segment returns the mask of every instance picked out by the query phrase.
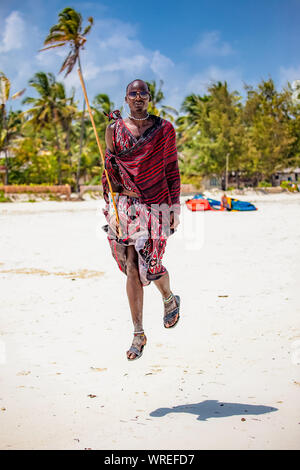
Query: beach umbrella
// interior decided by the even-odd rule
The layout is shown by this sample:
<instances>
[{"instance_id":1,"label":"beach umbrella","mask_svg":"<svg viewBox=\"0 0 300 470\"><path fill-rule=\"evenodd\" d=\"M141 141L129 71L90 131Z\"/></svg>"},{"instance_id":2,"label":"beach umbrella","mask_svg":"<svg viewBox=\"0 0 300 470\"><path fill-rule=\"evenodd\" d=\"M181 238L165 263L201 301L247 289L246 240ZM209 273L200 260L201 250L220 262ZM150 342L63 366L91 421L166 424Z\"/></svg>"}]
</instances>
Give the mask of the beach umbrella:
<instances>
[{"instance_id":1,"label":"beach umbrella","mask_svg":"<svg viewBox=\"0 0 300 470\"><path fill-rule=\"evenodd\" d=\"M58 14L59 20L57 24L51 27L50 31L44 42L44 47L41 51L63 46L68 45L70 48L69 52L61 67L59 73L65 71L65 76L67 76L73 69L76 63L78 64L78 73L85 100L96 139L110 191L118 225L119 225L119 233L121 234L119 218L112 188L108 173L105 167L105 161L99 138L90 106L83 76L80 58L80 52L84 47L86 40L86 36L90 31L93 24L93 17L88 18L88 24L83 30L82 25L82 18L81 14L72 8L67 7Z\"/></svg>"}]
</instances>

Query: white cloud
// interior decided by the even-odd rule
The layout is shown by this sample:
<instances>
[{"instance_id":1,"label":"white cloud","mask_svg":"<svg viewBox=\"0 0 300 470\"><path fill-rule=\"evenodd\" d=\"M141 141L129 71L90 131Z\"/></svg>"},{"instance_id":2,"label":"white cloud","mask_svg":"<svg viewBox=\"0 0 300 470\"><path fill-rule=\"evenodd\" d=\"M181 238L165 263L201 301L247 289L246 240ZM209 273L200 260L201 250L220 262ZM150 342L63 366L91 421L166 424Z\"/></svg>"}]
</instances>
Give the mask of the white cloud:
<instances>
[{"instance_id":1,"label":"white cloud","mask_svg":"<svg viewBox=\"0 0 300 470\"><path fill-rule=\"evenodd\" d=\"M143 71L149 63L149 60L143 55L137 55L130 57L121 57L116 61L105 65L101 68L102 72L115 72L122 71L130 73L139 73Z\"/></svg>"},{"instance_id":2,"label":"white cloud","mask_svg":"<svg viewBox=\"0 0 300 470\"><path fill-rule=\"evenodd\" d=\"M282 86L286 86L288 81L289 82L291 83L295 80L300 80L300 65L293 67L293 66L286 68L282 66L280 67L279 74L280 85Z\"/></svg>"},{"instance_id":3,"label":"white cloud","mask_svg":"<svg viewBox=\"0 0 300 470\"><path fill-rule=\"evenodd\" d=\"M179 109L184 98L190 93L203 93L207 91L207 86L214 80L227 81L231 89L242 89L241 73L239 69L222 69L216 66L209 67L200 72L195 73L195 64L173 62L163 51L146 47L139 39L137 26L116 19L102 17L100 21L95 17L95 23L88 36L86 46L81 55L81 61L89 97L91 102L97 93L107 93L117 108L122 105L127 84L138 77L147 81L163 79L164 83L163 90L165 97L165 103ZM1 68L12 82L12 92L27 87L26 96L35 96L35 90L28 85L28 81L37 71L51 72L56 75L58 81L64 81L68 94L72 87L76 87L76 98L82 103L82 93L76 68L66 77L58 72L67 53L67 48L59 48L38 53L43 46L43 41L47 34L51 23L45 29L41 29L41 25L35 26L29 12L12 12L7 18L2 20L4 34L0 35L0 56ZM230 47L220 41L219 36L206 36L206 49L219 46L223 55L229 53ZM14 46L13 57L10 50ZM12 105L19 107L20 102ZM13 25L17 25L15 31Z\"/></svg>"},{"instance_id":4,"label":"white cloud","mask_svg":"<svg viewBox=\"0 0 300 470\"><path fill-rule=\"evenodd\" d=\"M202 94L207 92L207 87L214 82L219 81L223 82L226 81L230 90L232 91L236 90L241 92L243 88L243 81L240 69L223 69L216 66L210 66L201 73L194 75L193 78L188 81L186 87L186 93L195 93Z\"/></svg>"},{"instance_id":5,"label":"white cloud","mask_svg":"<svg viewBox=\"0 0 300 470\"><path fill-rule=\"evenodd\" d=\"M99 71L100 73L101 69L100 67L95 65L93 62L90 62L86 64L85 71L85 78L86 80L90 80L94 79L99 76Z\"/></svg>"},{"instance_id":6,"label":"white cloud","mask_svg":"<svg viewBox=\"0 0 300 470\"><path fill-rule=\"evenodd\" d=\"M122 53L126 53L130 52L134 49L139 50L143 49L142 44L138 40L130 39L131 31L123 31L116 34L112 33L104 40L99 40L98 43L100 51L106 51Z\"/></svg>"},{"instance_id":7,"label":"white cloud","mask_svg":"<svg viewBox=\"0 0 300 470\"><path fill-rule=\"evenodd\" d=\"M18 11L14 11L5 19L5 25L0 44L0 52L9 52L9 51L22 48L24 45L25 34L24 36L25 29L25 25L23 19Z\"/></svg>"},{"instance_id":8,"label":"white cloud","mask_svg":"<svg viewBox=\"0 0 300 470\"><path fill-rule=\"evenodd\" d=\"M192 47L192 51L198 55L205 56L227 56L234 53L234 51L231 46L228 42L224 42L220 40L220 32L216 31L211 31L203 34L201 39Z\"/></svg>"},{"instance_id":9,"label":"white cloud","mask_svg":"<svg viewBox=\"0 0 300 470\"><path fill-rule=\"evenodd\" d=\"M151 69L158 77L163 78L165 77L172 67L174 67L174 64L171 59L163 55L158 51L155 51L153 55L152 61L150 67Z\"/></svg>"}]
</instances>

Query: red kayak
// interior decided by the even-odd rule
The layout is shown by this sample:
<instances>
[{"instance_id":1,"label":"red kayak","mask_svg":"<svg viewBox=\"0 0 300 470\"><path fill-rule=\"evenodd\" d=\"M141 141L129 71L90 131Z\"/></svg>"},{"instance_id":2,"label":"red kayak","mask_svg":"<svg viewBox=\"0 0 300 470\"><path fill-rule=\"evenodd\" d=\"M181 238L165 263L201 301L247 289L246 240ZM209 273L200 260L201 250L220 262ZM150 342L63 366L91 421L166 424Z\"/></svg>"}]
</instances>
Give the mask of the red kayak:
<instances>
[{"instance_id":1,"label":"red kayak","mask_svg":"<svg viewBox=\"0 0 300 470\"><path fill-rule=\"evenodd\" d=\"M211 207L207 199L191 199L186 201L186 204L189 210L190 209L192 211L200 211L211 210L215 210L215 209Z\"/></svg>"}]
</instances>

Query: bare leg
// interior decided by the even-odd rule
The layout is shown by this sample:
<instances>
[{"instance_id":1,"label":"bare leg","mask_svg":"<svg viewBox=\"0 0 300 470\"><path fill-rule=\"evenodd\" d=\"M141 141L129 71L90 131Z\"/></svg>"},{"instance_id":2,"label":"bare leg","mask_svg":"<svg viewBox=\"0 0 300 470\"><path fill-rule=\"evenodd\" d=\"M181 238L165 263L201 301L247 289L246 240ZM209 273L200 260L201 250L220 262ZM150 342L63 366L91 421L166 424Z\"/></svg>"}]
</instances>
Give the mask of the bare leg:
<instances>
[{"instance_id":1,"label":"bare leg","mask_svg":"<svg viewBox=\"0 0 300 470\"><path fill-rule=\"evenodd\" d=\"M157 280L153 281L156 286L162 295L163 299L167 299L171 294L170 285L170 280L168 270L162 277ZM177 306L175 298L173 297L171 301L166 304L164 304L165 308L165 316ZM167 328L172 326L176 322L178 318L178 313L171 321L166 324Z\"/></svg>"},{"instance_id":2,"label":"bare leg","mask_svg":"<svg viewBox=\"0 0 300 470\"><path fill-rule=\"evenodd\" d=\"M170 285L170 280L168 271L166 271L166 272L162 277L157 280L153 281L156 286L162 295L163 298L167 298L171 294Z\"/></svg>"},{"instance_id":3,"label":"bare leg","mask_svg":"<svg viewBox=\"0 0 300 470\"><path fill-rule=\"evenodd\" d=\"M127 257L126 262L127 276L126 289L129 302L130 309L135 332L143 331L143 286L141 282L139 277L138 266L138 258L134 246L127 246ZM140 350L142 345L146 343L146 337L138 335L134 337L132 344L135 347ZM127 356L130 360L136 358L136 354L132 352L127 352Z\"/></svg>"}]
</instances>

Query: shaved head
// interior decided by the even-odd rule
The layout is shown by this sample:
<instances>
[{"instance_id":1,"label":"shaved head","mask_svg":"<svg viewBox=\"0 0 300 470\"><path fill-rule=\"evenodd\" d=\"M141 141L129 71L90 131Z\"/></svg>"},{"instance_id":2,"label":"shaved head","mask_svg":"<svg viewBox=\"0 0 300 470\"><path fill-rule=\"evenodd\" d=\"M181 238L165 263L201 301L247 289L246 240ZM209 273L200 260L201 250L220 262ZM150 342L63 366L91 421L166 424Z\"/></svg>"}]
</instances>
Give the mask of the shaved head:
<instances>
[{"instance_id":1,"label":"shaved head","mask_svg":"<svg viewBox=\"0 0 300 470\"><path fill-rule=\"evenodd\" d=\"M134 80L127 85L126 90L126 94L130 86L135 85L139 85L137 84L143 85L145 86L149 93L150 93L149 87L148 86L146 82L140 79L136 79Z\"/></svg>"}]
</instances>

